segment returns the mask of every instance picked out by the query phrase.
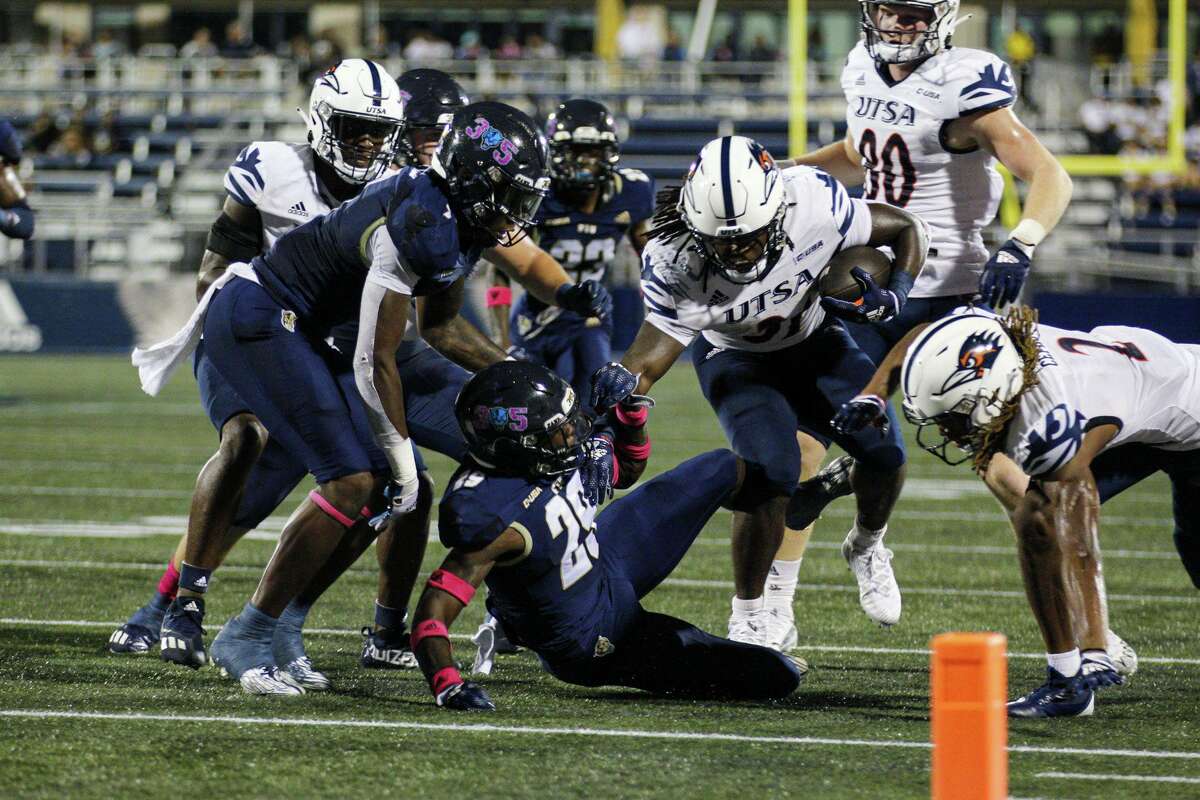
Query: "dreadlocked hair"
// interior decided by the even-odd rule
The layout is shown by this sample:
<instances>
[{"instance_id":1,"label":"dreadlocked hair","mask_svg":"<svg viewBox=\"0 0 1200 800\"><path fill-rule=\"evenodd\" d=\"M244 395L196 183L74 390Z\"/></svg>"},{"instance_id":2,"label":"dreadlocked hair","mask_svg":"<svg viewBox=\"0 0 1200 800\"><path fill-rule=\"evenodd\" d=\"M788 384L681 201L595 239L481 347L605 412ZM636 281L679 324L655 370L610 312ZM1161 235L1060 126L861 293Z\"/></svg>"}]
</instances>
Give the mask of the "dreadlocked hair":
<instances>
[{"instance_id":1,"label":"dreadlocked hair","mask_svg":"<svg viewBox=\"0 0 1200 800\"><path fill-rule=\"evenodd\" d=\"M1023 384L1019 392L1005 403L996 417L971 435L971 443L973 451L972 469L981 476L985 473L993 455L1001 449L1008 424L1017 413L1022 396L1038 384L1039 345L1036 328L1038 316L1037 310L1026 306L1013 306L1000 322L1022 358L1023 366Z\"/></svg>"},{"instance_id":2,"label":"dreadlocked hair","mask_svg":"<svg viewBox=\"0 0 1200 800\"><path fill-rule=\"evenodd\" d=\"M656 196L656 206L648 233L649 238L659 238L665 241L673 239L689 232L680 210L680 202L683 188L682 184L677 186L668 186L659 190Z\"/></svg>"}]
</instances>

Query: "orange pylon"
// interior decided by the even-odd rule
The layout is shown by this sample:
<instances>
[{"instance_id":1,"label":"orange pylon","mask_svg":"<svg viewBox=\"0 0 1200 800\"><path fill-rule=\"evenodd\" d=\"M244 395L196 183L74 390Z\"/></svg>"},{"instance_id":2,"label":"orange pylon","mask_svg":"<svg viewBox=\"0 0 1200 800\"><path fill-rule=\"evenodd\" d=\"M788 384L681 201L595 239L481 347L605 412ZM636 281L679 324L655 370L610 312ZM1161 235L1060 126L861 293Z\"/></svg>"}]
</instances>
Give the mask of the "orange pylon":
<instances>
[{"instance_id":1,"label":"orange pylon","mask_svg":"<svg viewBox=\"0 0 1200 800\"><path fill-rule=\"evenodd\" d=\"M933 745L931 787L933 800L1004 800L1007 796L1008 775L1006 698L1007 692L1006 637L997 633L947 633L933 637L931 672L931 735Z\"/></svg>"}]
</instances>

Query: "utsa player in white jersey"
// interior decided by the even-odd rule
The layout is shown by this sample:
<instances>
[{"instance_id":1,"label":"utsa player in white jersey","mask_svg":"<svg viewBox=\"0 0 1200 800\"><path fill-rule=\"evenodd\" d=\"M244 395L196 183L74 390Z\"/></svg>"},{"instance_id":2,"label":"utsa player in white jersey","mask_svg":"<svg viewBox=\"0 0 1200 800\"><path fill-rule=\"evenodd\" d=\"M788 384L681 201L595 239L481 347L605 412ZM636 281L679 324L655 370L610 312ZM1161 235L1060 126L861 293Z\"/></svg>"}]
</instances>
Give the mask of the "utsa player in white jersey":
<instances>
[{"instance_id":1,"label":"utsa player in white jersey","mask_svg":"<svg viewBox=\"0 0 1200 800\"><path fill-rule=\"evenodd\" d=\"M355 197L392 159L403 115L394 81L380 65L360 59L346 59L316 79L306 115L308 143L258 141L245 146L224 176L226 196L221 214L210 231L197 282L197 299L233 262L245 262L268 250L281 235ZM113 653L145 653L159 640L164 618L183 616L185 605L201 610L211 575L240 537L266 519L305 474L295 470L296 460L282 449L214 367L200 343L193 364L202 403L219 436L219 448L200 471L190 511L188 527L158 583L154 597L111 635L107 648ZM181 624L171 622L163 633L163 659L195 667L202 654L187 646L189 638L171 632ZM171 607L177 595L186 599Z\"/></svg>"},{"instance_id":2,"label":"utsa player in white jersey","mask_svg":"<svg viewBox=\"0 0 1200 800\"><path fill-rule=\"evenodd\" d=\"M960 23L957 0L861 1L862 40L850 53L840 79L847 103L847 138L796 159L797 163L819 166L849 186L863 185L865 199L891 204L919 215L932 229L930 253L904 310L892 320L851 329L851 335L877 365L899 339L916 324L933 320L970 301L976 293L996 307L1016 300L1028 272L1034 249L1056 225L1071 197L1071 181L1062 166L1013 113L1017 95L1010 67L991 52L951 46L952 33ZM850 457L833 461L798 492L788 516L789 528L806 533L788 535L774 571L794 574L813 521L827 502L849 491ZM1004 182L995 168L997 160L1029 185L1023 215L1005 243L989 257L981 232L996 217ZM989 483L1002 499L1021 478L1018 470L1002 458L995 460ZM819 461L828 442L816 442L802 434L807 454Z\"/></svg>"},{"instance_id":3,"label":"utsa player in white jersey","mask_svg":"<svg viewBox=\"0 0 1200 800\"><path fill-rule=\"evenodd\" d=\"M890 626L900 618L901 598L882 540L892 506L902 484L905 458L898 432L841 437L828 426L829 415L856 392L858 378L873 371L872 363L852 341L838 315L856 324L897 315L924 260L928 242L923 223L905 210L849 198L843 186L823 171L803 166L781 171L761 145L742 136L718 138L704 147L675 198L663 197L643 259L642 287L647 317L621 363L604 366L593 378L593 405L627 421L647 414L638 399L664 374L689 343L702 391L716 412L733 450L749 465L751 491L736 505L732 536L735 594L729 628L731 640L769 643L773 613L764 605L764 583L783 534L785 509L798 479L801 458L794 434L800 424L829 436L860 459L854 485L860 511L842 549L859 582L861 604L873 621ZM892 247L896 264L886 290L867 278L868 289L858 305L818 296L815 285L832 256L842 248L866 244Z\"/></svg>"},{"instance_id":4,"label":"utsa player in white jersey","mask_svg":"<svg viewBox=\"0 0 1200 800\"><path fill-rule=\"evenodd\" d=\"M1028 475L1012 517L1018 540L1026 591L1046 644L1049 662L1047 683L1008 705L1010 716L1072 716L1092 714L1095 688L1123 682L1105 648L1107 621L1098 540L1099 504L1152 474L1164 471L1171 481L1174 505L1174 544L1194 585L1200 584L1200 346L1176 344L1149 330L1106 325L1085 333L1036 324L1033 311L1015 307L1006 318L968 307L908 334L888 356L864 391L883 396L902 385L905 416L919 426L918 442L948 463L968 461L982 475L989 460L1003 453ZM849 404L839 411L834 427L847 431L863 429L880 418L868 405ZM964 453L955 459L949 445L956 444Z\"/></svg>"}]
</instances>

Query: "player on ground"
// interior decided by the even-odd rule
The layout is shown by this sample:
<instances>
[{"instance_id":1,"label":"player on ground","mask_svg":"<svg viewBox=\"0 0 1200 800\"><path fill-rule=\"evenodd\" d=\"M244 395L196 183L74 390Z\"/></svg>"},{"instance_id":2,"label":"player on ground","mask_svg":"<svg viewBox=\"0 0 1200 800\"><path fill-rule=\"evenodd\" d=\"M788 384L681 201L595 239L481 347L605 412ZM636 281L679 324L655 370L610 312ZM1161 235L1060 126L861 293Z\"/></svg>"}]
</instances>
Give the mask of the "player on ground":
<instances>
[{"instance_id":1,"label":"player on ground","mask_svg":"<svg viewBox=\"0 0 1200 800\"><path fill-rule=\"evenodd\" d=\"M736 503L732 536L735 594L729 626L730 639L753 643L776 641L768 630L774 615L764 606L764 583L783 534L785 508L799 478L800 452L794 435L799 422L832 438L861 461L853 483L860 511L842 549L858 580L862 606L872 620L888 626L899 621L902 600L882 541L892 505L902 485L905 456L898 432L845 437L830 430L827 420L874 368L835 316L846 316L853 324L892 317L902 309L907 292L923 262L928 241L921 221L903 210L849 198L840 183L822 171L803 166L781 171L760 144L741 136L717 138L703 148L680 190L660 199L660 211L643 257L642 287L647 317L621 363L604 366L593 378L593 403L597 410L615 409L616 415L638 413L636 395L644 395L691 342L697 377L734 450L749 466L747 486ZM842 248L865 244L893 247L896 257L888 289L880 288L867 276L868 290L858 305L818 296L814 285L831 257Z\"/></svg>"},{"instance_id":2,"label":"player on ground","mask_svg":"<svg viewBox=\"0 0 1200 800\"><path fill-rule=\"evenodd\" d=\"M307 112L308 142L304 144L273 141L253 142L244 148L225 174L226 195L222 212L210 231L197 282L197 300L231 263L246 262L269 249L280 236L356 196L368 182L378 177L393 156L402 117L398 88L381 65L359 59L346 59L315 80ZM304 466L275 440L211 363L202 341L195 350L194 367L202 404L219 435L219 448L199 472L186 534L180 540L152 599L111 635L107 648L113 653L146 653L161 638L163 659L193 667L205 663L202 641L196 639L212 574L238 540L264 520L305 476ZM160 635L166 614L170 620ZM292 667L304 672L304 663Z\"/></svg>"},{"instance_id":3,"label":"player on ground","mask_svg":"<svg viewBox=\"0 0 1200 800\"><path fill-rule=\"evenodd\" d=\"M1008 65L989 51L950 46L953 32L960 23L957 0L861 1L863 40L850 52L840 81L847 101L847 138L798 158L796 162L820 167L849 186L864 185L864 199L891 204L917 214L931 227L930 253L902 312L890 320L852 328L849 333L877 365L897 341L916 324L933 320L970 301L976 293L996 307L1016 300L1029 269L1035 248L1056 225L1071 198L1072 182L1062 166L1014 114L1017 91ZM789 528L806 529L831 499L849 493L852 458L844 457L831 463L796 495L788 517ZM997 160L1029 186L1022 217L1006 242L989 257L981 231L996 218L1004 183L995 167ZM988 482L1002 499L1006 484L1019 484L1022 476L1012 464L999 457ZM807 538L784 542L789 560L801 555ZM816 442L809 441L805 450L824 455Z\"/></svg>"},{"instance_id":4,"label":"player on ground","mask_svg":"<svg viewBox=\"0 0 1200 800\"><path fill-rule=\"evenodd\" d=\"M16 173L16 169L21 159L22 149L20 136L8 120L0 118L0 233L10 238L23 239L30 239L33 235L35 224L35 214L28 204L25 189Z\"/></svg>"},{"instance_id":5,"label":"player on ground","mask_svg":"<svg viewBox=\"0 0 1200 800\"><path fill-rule=\"evenodd\" d=\"M466 385L455 409L470 448L470 460L456 472L438 510L442 542L452 550L427 583L415 615L412 644L439 706L459 710L492 710L495 706L480 685L463 681L452 659L448 629L485 579L489 588L488 606L516 642L537 652L546 671L565 682L586 686L628 686L658 693L698 697L781 698L796 690L807 666L766 648L717 638L683 621L644 610L639 601L670 574L718 507L738 504L748 467L728 450L713 451L694 458L638 488L597 515L595 503L587 497L579 468L590 460L584 442L591 426L572 387L544 367L523 362L504 362L483 370ZM617 423L614 433L617 485L628 486L640 475L650 448L643 426Z\"/></svg>"},{"instance_id":6,"label":"player on ground","mask_svg":"<svg viewBox=\"0 0 1200 800\"><path fill-rule=\"evenodd\" d=\"M1149 330L1107 325L1084 333L1035 324L1032 310L1017 307L1004 319L983 310L965 308L942 320L914 328L891 352L863 392L883 396L902 385L905 415L918 426L918 442L952 465L969 459L981 475L995 456L1004 453L1028 476L1013 513L1026 592L1047 646L1048 683L1008 705L1011 716L1074 716L1092 713L1094 688L1123 682L1106 650L1107 619L1098 540L1098 505L1155 472L1165 471L1172 481L1176 547L1193 583L1200 588L1200 405L1200 346L1176 344ZM880 418L868 404L851 403L841 407L833 424L842 431L867 429ZM948 445L955 444L965 452L955 459ZM941 438L924 441L935 428Z\"/></svg>"}]
</instances>

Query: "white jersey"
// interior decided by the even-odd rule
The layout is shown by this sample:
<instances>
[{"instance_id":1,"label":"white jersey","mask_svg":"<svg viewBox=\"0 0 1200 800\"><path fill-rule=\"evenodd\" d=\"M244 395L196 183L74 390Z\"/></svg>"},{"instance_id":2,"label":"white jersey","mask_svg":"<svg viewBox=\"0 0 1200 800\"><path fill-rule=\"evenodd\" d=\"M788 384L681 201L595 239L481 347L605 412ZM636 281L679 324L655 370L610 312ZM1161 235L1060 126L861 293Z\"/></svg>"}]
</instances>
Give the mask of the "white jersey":
<instances>
[{"instance_id":1,"label":"white jersey","mask_svg":"<svg viewBox=\"0 0 1200 800\"><path fill-rule=\"evenodd\" d=\"M705 269L702 256L691 247L685 247L683 237L665 241L656 238L647 244L643 254L642 290L648 322L686 346L699 334L716 347L761 352L778 350L802 341L820 325L826 315L818 302L816 283L831 258L841 249L868 243L872 226L869 203L849 197L842 185L821 170L798 165L783 171L786 243L777 264L761 279L749 284L732 283L711 269Z\"/></svg>"},{"instance_id":2,"label":"white jersey","mask_svg":"<svg viewBox=\"0 0 1200 800\"><path fill-rule=\"evenodd\" d=\"M259 141L246 145L224 175L224 188L235 201L258 210L262 220L263 250L269 249L280 236L298 226L331 210L338 205L337 201L327 197L320 189L313 161L313 151L308 145L275 141Z\"/></svg>"},{"instance_id":3,"label":"white jersey","mask_svg":"<svg viewBox=\"0 0 1200 800\"><path fill-rule=\"evenodd\" d=\"M1135 442L1170 451L1200 450L1200 346L1177 344L1150 330L1121 326L1103 326L1086 333L1038 325L1041 354L1038 385L1024 394L1006 437L1005 452L1032 477L1049 474L1066 464L1078 451L1086 431L1101 424L1116 424L1120 430L1104 449Z\"/></svg>"},{"instance_id":4,"label":"white jersey","mask_svg":"<svg viewBox=\"0 0 1200 800\"><path fill-rule=\"evenodd\" d=\"M885 202L917 214L930 225L932 237L928 258L909 296L934 297L974 293L989 255L982 238L982 229L995 218L1003 190L1003 180L995 168L995 159L982 149L950 150L944 138L945 126L962 116L1013 105L1017 94L1008 65L989 51L952 47L922 62L916 71L897 84L883 66L877 64L861 42L850 53L840 81L847 101L848 130L865 168L864 198Z\"/></svg>"}]
</instances>

